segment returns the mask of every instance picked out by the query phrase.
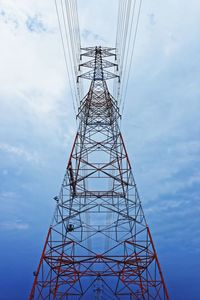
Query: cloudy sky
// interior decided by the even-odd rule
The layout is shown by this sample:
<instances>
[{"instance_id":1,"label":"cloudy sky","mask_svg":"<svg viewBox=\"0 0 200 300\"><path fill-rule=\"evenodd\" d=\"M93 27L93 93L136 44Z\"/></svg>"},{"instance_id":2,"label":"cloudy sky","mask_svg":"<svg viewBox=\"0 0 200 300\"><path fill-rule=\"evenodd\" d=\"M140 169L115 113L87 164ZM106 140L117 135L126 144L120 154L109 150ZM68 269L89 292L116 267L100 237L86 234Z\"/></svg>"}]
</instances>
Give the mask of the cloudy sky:
<instances>
[{"instance_id":1,"label":"cloudy sky","mask_svg":"<svg viewBox=\"0 0 200 300\"><path fill-rule=\"evenodd\" d=\"M140 22L129 85L122 122L122 129L146 215L150 226L171 299L176 300L198 300L200 292L200 152L200 37L199 33L200 19L200 2L196 0L185 0L151 1L143 0ZM76 127L57 22L54 1L24 0L0 0L0 37L1 41L0 54L0 183L0 233L1 237L0 300L27 300L33 279L32 272L36 269L45 237L54 209L53 197L58 194ZM114 45L118 0L78 0L82 45Z\"/></svg>"}]
</instances>

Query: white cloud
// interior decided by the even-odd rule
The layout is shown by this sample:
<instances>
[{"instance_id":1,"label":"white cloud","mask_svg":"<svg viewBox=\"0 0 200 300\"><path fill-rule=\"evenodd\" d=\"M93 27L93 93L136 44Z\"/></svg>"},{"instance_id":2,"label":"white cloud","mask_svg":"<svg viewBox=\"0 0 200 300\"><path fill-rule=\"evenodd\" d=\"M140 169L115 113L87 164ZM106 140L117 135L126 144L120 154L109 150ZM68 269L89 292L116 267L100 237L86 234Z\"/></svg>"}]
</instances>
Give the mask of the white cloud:
<instances>
[{"instance_id":1,"label":"white cloud","mask_svg":"<svg viewBox=\"0 0 200 300\"><path fill-rule=\"evenodd\" d=\"M13 231L17 230L22 231L20 230L25 230L29 229L29 224L25 223L24 223L21 221L6 221L4 222L0 222L0 231Z\"/></svg>"},{"instance_id":2,"label":"white cloud","mask_svg":"<svg viewBox=\"0 0 200 300\"><path fill-rule=\"evenodd\" d=\"M200 44L198 38L198 24L200 16L200 1L173 1L162 3L158 1L150 2L143 2L142 11L133 62L133 66L123 120L123 127L130 157L133 164L136 181L139 185L139 191L146 204L153 199L156 201L164 195L177 195L185 188L190 189L194 183L194 178L198 179L198 173L194 166L199 166L200 146L199 142L200 122L199 114L200 108L199 78L200 70L198 62Z\"/></svg>"},{"instance_id":3,"label":"white cloud","mask_svg":"<svg viewBox=\"0 0 200 300\"><path fill-rule=\"evenodd\" d=\"M198 260L194 254L199 248L199 198L200 166L199 162L200 152L199 136L200 128L199 59L200 47L199 38L200 0L171 0L165 1L155 0L153 1L143 1L140 23L133 60L133 65L123 119L123 132L135 176L148 222L153 225L155 244L163 249L160 253L169 259L175 257L173 264L165 263L171 274L176 272L177 262L185 263L186 268L191 268L187 262L188 252L192 258L189 263L194 266ZM0 9L6 10L7 16L0 17L0 29L1 47L0 64L1 68L0 77L0 134L1 140L0 147L2 171L0 197L0 209L1 217L0 228L3 239L18 232L18 243L14 243L17 251L21 253L21 237L30 229L30 237L36 234L43 236L52 212L52 195L56 195L60 185L68 156L64 151L71 146L75 130L74 115L69 94L69 85L67 80L55 9L53 0L1 0ZM78 0L80 24L84 46L100 44L113 45L115 41L116 26L117 0ZM33 169L33 164L28 163L25 172L21 160L37 162L39 160L47 163L40 174ZM35 31L28 30L27 21L35 18ZM7 155L17 158L18 166L7 160ZM188 275L182 281L177 272L177 279L184 287ZM11 299L17 298L9 291L5 291L5 295ZM44 246L36 241L35 250ZM185 253L182 260L181 253ZM43 26L48 30L43 30Z\"/></svg>"},{"instance_id":4,"label":"white cloud","mask_svg":"<svg viewBox=\"0 0 200 300\"><path fill-rule=\"evenodd\" d=\"M160 207L156 206L159 197L166 195L172 197L185 189L190 189L194 184L199 183L199 173L192 167L199 162L199 132L200 128L199 117L199 65L198 61L199 45L198 36L200 12L200 2L196 0L189 1L183 0L171 0L166 2L156 1L143 1L140 23L133 61L132 75L130 80L128 97L126 101L124 119L124 132L136 179L139 184L139 192L144 196L145 205L150 204L154 212L161 212L166 206L172 211L186 203L176 199L170 202L164 201ZM72 122L73 116L68 84L66 77L63 55L58 30L54 1L33 1L17 0L3 0L1 6L8 15L0 18L1 26L1 49L0 64L3 71L0 75L0 99L2 106L0 118L1 128L6 128L6 132L1 132L3 141L0 146L1 150L29 161L37 161L38 157L46 157L51 153L52 162L48 164L52 167L51 172L57 175L52 166L55 159L52 151L70 145L74 135L75 127ZM117 0L108 1L78 0L80 24L84 46L102 43L109 46L114 44L116 31ZM27 27L27 21L35 20L35 31L31 32ZM24 146L18 147L17 139L23 140ZM12 205L17 207L19 198ZM45 149L37 154L40 147ZM30 146L32 139L35 144ZM43 26L49 30L42 30ZM14 141L13 134L17 136Z\"/></svg>"},{"instance_id":5,"label":"white cloud","mask_svg":"<svg viewBox=\"0 0 200 300\"><path fill-rule=\"evenodd\" d=\"M26 150L22 147L18 147L7 144L0 143L0 150L12 155L20 157L20 158L30 162L39 163L39 158L36 152L35 153L31 153Z\"/></svg>"},{"instance_id":6,"label":"white cloud","mask_svg":"<svg viewBox=\"0 0 200 300\"><path fill-rule=\"evenodd\" d=\"M64 62L64 57L60 39L54 1L29 1L19 0L16 6L16 1L1 1L0 10L0 24L1 28L0 37L2 41L1 47L0 64L3 71L0 74L0 101L1 105L0 120L0 127L5 129L0 132L1 138L1 150L8 153L13 156L37 163L39 160L44 163L51 151L47 151L47 147L55 145L55 149L59 145L62 150L65 138L65 136L71 136L71 126L75 125L75 118L72 106L72 100L69 91L69 82L66 75L66 68Z\"/></svg>"},{"instance_id":7,"label":"white cloud","mask_svg":"<svg viewBox=\"0 0 200 300\"><path fill-rule=\"evenodd\" d=\"M1 8L5 14L5 18L0 18L1 28L0 36L3 41L1 48L0 64L4 72L1 72L0 77L1 84L0 93L1 101L4 101L5 97L17 97L20 101L22 106L25 107L28 100L31 109L38 115L42 115L45 119L49 117L48 112L54 110L58 100L63 94L64 90L68 89L67 83L63 56L60 39L57 29L57 23L54 6L51 3L46 11L47 5L42 5L29 1L28 6L26 1L19 1L16 8L16 1L3 1ZM13 19L18 25L16 28L12 29ZM38 26L46 29L48 30L38 30ZM36 28L32 31L31 26ZM26 25L31 22L34 24Z\"/></svg>"}]
</instances>

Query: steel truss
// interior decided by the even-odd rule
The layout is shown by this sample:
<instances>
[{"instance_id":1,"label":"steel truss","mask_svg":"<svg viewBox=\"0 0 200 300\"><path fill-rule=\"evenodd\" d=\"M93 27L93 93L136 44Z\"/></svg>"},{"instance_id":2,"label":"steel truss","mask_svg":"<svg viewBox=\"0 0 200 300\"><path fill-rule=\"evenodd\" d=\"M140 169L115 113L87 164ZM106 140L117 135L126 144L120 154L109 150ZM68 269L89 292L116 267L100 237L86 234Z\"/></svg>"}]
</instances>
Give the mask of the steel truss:
<instances>
[{"instance_id":1,"label":"steel truss","mask_svg":"<svg viewBox=\"0 0 200 300\"><path fill-rule=\"evenodd\" d=\"M149 228L146 222L127 153L118 123L120 116L117 103L109 91L106 80L118 77L115 73L105 70L109 68L117 68L114 48L90 47L82 49L80 68L87 68L86 72L79 77L91 80L89 91L81 102L77 117L80 121L78 131L75 138L60 193L56 198L57 204L52 224L49 229L39 265L35 275L33 286L29 299L134 299L169 299L164 280ZM114 58L114 62L106 60L105 58ZM89 57L89 61L84 60Z\"/></svg>"}]
</instances>

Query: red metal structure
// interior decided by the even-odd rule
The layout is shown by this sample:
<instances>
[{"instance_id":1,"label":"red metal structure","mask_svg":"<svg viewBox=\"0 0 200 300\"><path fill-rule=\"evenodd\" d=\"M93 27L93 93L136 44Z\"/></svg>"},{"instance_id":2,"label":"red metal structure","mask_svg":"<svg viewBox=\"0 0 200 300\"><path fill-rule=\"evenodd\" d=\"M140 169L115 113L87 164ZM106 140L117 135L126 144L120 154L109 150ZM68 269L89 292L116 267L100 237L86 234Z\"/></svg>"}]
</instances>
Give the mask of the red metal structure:
<instances>
[{"instance_id":1,"label":"red metal structure","mask_svg":"<svg viewBox=\"0 0 200 300\"><path fill-rule=\"evenodd\" d=\"M106 70L110 68L117 68L114 48L96 47L83 48L81 56L82 62L80 67L88 69L80 76L91 81L88 92L81 102L77 117L80 122L67 166L60 194L56 198L57 204L52 224L49 229L46 240L29 299L112 299L157 299L168 300L169 298L149 228L146 222L127 153L118 123L120 116L117 102L109 92L107 80L117 77L116 73Z\"/></svg>"}]
</instances>

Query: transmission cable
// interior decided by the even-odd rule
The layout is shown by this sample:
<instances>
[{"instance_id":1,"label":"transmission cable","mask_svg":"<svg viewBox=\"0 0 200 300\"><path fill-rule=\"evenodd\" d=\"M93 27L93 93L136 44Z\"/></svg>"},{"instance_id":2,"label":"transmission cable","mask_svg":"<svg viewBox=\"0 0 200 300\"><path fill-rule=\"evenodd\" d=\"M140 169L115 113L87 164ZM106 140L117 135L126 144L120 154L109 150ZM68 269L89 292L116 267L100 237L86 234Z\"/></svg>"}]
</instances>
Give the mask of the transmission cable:
<instances>
[{"instance_id":1,"label":"transmission cable","mask_svg":"<svg viewBox=\"0 0 200 300\"><path fill-rule=\"evenodd\" d=\"M135 48L136 41L139 24L139 21L141 12L142 0L140 0L139 9L137 19L136 27L134 36L132 52L131 53L131 57L129 66L128 71L128 75L126 83L125 91L124 95L124 99L122 105L122 114L123 114L125 102L127 93L127 89L129 81L130 75L130 71L132 63L133 55Z\"/></svg>"},{"instance_id":2,"label":"transmission cable","mask_svg":"<svg viewBox=\"0 0 200 300\"><path fill-rule=\"evenodd\" d=\"M124 72L122 72L123 70L123 66L121 66L122 71L121 72L121 86L119 86L118 93L117 98L118 96L120 106L121 102L123 91L126 76L127 72L128 59L130 56L130 49L131 49L130 45L132 34L134 20L136 5L136 0L134 0L133 9L131 5L132 12L131 23L129 29L129 33L128 44L125 50L125 54L124 55L125 57L124 62L125 60ZM129 63L130 65L130 60ZM121 90L121 94L120 92Z\"/></svg>"},{"instance_id":3,"label":"transmission cable","mask_svg":"<svg viewBox=\"0 0 200 300\"><path fill-rule=\"evenodd\" d=\"M76 91L77 86L76 85L76 79L77 75L76 70L76 60L74 56L75 49L74 42L72 34L71 25L71 16L69 15L69 11L70 11L67 6L66 1L65 2L65 9L67 13L68 27L68 32L65 18L64 7L62 1L61 2L62 15L63 17L64 27L65 35L67 43L70 60L71 74L73 73L72 77L74 89ZM77 94L75 91L75 98L77 107L78 109L79 103ZM70 37L69 39L68 33L69 32ZM71 43L71 48L70 46Z\"/></svg>"},{"instance_id":4,"label":"transmission cable","mask_svg":"<svg viewBox=\"0 0 200 300\"><path fill-rule=\"evenodd\" d=\"M73 91L70 75L67 61L66 48L65 50L64 38L62 32L61 23L58 10L57 0L55 0L55 4L57 17L59 26L59 30L61 38L62 45L64 56L65 63L67 72L67 74L69 81L70 90L73 102L73 108L76 115L75 101L76 97L75 95L74 97Z\"/></svg>"}]
</instances>

